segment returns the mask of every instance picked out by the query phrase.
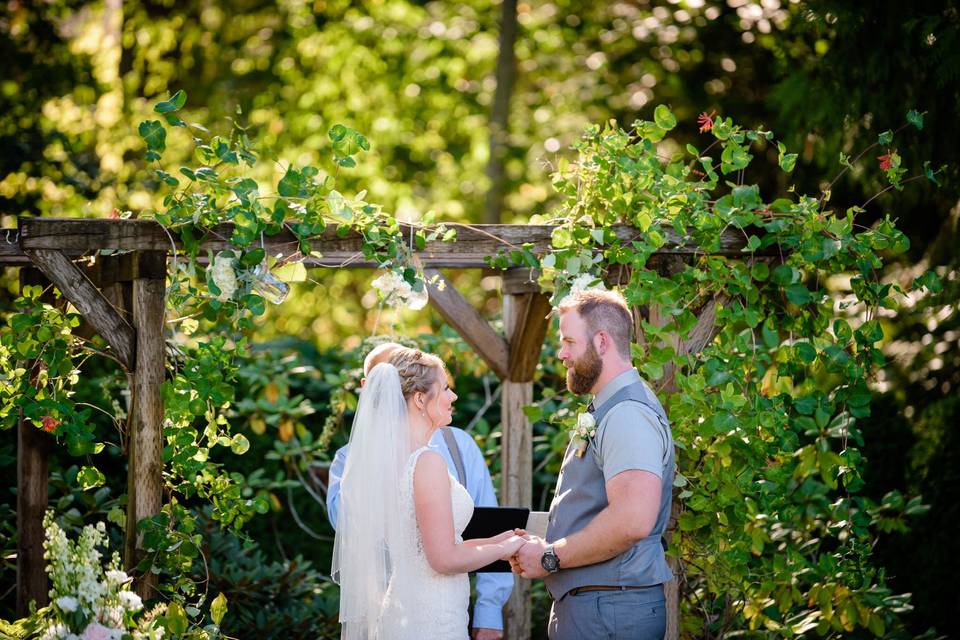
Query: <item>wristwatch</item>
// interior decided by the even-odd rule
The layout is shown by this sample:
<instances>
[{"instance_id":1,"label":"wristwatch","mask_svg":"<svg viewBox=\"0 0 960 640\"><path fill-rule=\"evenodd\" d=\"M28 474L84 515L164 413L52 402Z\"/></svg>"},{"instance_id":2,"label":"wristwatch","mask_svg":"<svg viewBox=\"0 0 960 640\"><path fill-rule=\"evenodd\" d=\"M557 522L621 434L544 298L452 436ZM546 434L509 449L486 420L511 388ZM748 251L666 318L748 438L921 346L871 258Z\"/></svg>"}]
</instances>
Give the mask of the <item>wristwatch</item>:
<instances>
[{"instance_id":1,"label":"wristwatch","mask_svg":"<svg viewBox=\"0 0 960 640\"><path fill-rule=\"evenodd\" d=\"M541 564L544 570L548 571L550 573L556 573L560 568L559 558L554 551L554 545L547 545L541 558Z\"/></svg>"}]
</instances>

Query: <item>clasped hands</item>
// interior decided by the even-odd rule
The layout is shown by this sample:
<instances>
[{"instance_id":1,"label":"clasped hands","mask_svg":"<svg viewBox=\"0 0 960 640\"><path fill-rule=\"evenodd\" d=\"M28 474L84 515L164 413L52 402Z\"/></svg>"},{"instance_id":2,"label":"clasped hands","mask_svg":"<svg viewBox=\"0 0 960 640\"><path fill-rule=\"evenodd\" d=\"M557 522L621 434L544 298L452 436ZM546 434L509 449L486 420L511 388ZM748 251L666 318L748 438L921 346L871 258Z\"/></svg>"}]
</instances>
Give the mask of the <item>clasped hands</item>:
<instances>
[{"instance_id":1,"label":"clasped hands","mask_svg":"<svg viewBox=\"0 0 960 640\"><path fill-rule=\"evenodd\" d=\"M503 541L509 553L505 554L502 558L510 563L513 572L523 578L530 579L541 578L549 574L541 565L541 559L547 544L545 540L522 529L515 529L510 536Z\"/></svg>"}]
</instances>

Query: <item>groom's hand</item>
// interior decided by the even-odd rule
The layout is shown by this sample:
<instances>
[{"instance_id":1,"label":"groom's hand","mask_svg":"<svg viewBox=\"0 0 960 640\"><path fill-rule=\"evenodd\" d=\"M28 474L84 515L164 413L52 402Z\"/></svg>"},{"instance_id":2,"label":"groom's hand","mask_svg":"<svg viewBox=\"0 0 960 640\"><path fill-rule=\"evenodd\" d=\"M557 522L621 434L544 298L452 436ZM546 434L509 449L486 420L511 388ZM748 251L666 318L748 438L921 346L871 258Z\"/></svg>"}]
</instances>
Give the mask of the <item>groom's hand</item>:
<instances>
[{"instance_id":1,"label":"groom's hand","mask_svg":"<svg viewBox=\"0 0 960 640\"><path fill-rule=\"evenodd\" d=\"M472 632L472 640L502 640L503 634L501 630L489 628L474 628Z\"/></svg>"},{"instance_id":2,"label":"groom's hand","mask_svg":"<svg viewBox=\"0 0 960 640\"><path fill-rule=\"evenodd\" d=\"M511 565L516 573L523 578L530 579L541 578L549 574L542 566L541 561L545 548L547 544L545 540L534 536L523 545L511 561Z\"/></svg>"}]
</instances>

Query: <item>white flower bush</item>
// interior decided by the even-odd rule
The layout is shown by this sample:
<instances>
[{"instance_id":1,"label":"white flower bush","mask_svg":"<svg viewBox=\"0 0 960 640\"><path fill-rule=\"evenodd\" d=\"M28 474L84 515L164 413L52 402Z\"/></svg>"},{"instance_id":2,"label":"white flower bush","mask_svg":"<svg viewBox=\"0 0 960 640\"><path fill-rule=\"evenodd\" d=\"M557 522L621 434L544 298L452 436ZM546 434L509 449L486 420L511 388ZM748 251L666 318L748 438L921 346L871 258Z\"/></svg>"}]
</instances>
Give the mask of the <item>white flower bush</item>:
<instances>
[{"instance_id":1,"label":"white flower bush","mask_svg":"<svg viewBox=\"0 0 960 640\"><path fill-rule=\"evenodd\" d=\"M41 633L40 640L122 640L127 637L136 640L162 640L165 631L152 620L139 623L133 617L143 609L141 598L129 589L130 578L120 567L120 556L115 552L104 570L100 548L107 546L106 526L101 522L95 526L86 525L75 542L71 542L54 520L52 512L48 512L44 521L46 535L44 546L48 572L52 587L50 593L53 618Z\"/></svg>"},{"instance_id":2,"label":"white flower bush","mask_svg":"<svg viewBox=\"0 0 960 640\"><path fill-rule=\"evenodd\" d=\"M408 282L403 278L402 274L394 270L390 270L381 275L372 282L372 286L378 293L381 299L389 306L404 307L414 310L422 309L428 302L429 298L425 284L418 274L417 279L420 286L418 291Z\"/></svg>"}]
</instances>

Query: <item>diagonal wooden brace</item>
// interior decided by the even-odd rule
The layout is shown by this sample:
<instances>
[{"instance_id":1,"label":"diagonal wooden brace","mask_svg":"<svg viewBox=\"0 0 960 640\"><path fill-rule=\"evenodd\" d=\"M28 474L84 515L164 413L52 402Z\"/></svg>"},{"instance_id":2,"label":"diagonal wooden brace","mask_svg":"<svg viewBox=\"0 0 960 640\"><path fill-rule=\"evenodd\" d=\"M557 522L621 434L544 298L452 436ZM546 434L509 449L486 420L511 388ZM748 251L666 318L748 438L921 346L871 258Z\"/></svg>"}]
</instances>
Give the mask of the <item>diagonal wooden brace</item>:
<instances>
[{"instance_id":1,"label":"diagonal wooden brace","mask_svg":"<svg viewBox=\"0 0 960 640\"><path fill-rule=\"evenodd\" d=\"M430 302L437 310L448 324L454 328L476 351L501 381L508 378L509 372L509 354L507 342L497 333L490 326L470 304L437 269L426 269L424 273L428 281L434 281L428 285Z\"/></svg>"},{"instance_id":2,"label":"diagonal wooden brace","mask_svg":"<svg viewBox=\"0 0 960 640\"><path fill-rule=\"evenodd\" d=\"M120 361L127 371L133 371L135 367L136 341L136 333L132 326L123 318L77 265L60 251L49 249L25 249L24 252L30 259L77 309L94 329L103 337L116 353Z\"/></svg>"}]
</instances>

